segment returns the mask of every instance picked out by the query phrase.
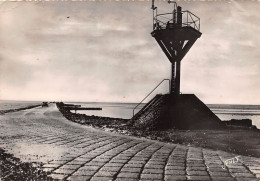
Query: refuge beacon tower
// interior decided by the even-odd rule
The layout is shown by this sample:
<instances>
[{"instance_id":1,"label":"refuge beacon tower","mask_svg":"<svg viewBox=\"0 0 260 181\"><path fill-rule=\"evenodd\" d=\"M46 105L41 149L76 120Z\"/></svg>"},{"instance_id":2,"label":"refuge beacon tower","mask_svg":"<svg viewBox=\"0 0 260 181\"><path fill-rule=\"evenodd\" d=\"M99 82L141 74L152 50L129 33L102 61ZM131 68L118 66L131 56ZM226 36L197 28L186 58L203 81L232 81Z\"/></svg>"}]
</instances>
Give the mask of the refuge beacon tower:
<instances>
[{"instance_id":1,"label":"refuge beacon tower","mask_svg":"<svg viewBox=\"0 0 260 181\"><path fill-rule=\"evenodd\" d=\"M176 2L168 1L169 4L173 4L173 10L169 13L158 14L158 9L154 4L154 0L152 1L153 19L153 29L151 33L170 62L171 64L171 69L170 90L169 94L161 95L157 95L140 110L137 114L133 116L132 120L136 126L145 128L154 127L172 127L180 129L213 129L222 127L221 120L201 101L193 94L180 94L180 86L181 62L190 49L196 41L202 34L200 31L200 18L189 11L182 11L182 9Z\"/></svg>"},{"instance_id":2,"label":"refuge beacon tower","mask_svg":"<svg viewBox=\"0 0 260 181\"><path fill-rule=\"evenodd\" d=\"M177 7L177 3L169 1L169 3L174 3L174 8L172 13L157 14L157 8L152 3L153 17L153 30L151 34L155 39L171 63L172 67L171 82L171 86L170 93L176 95L180 94L180 78L181 62L184 57L195 42L201 35L200 28L200 19L189 11L182 11L182 7L178 6Z\"/></svg>"}]
</instances>

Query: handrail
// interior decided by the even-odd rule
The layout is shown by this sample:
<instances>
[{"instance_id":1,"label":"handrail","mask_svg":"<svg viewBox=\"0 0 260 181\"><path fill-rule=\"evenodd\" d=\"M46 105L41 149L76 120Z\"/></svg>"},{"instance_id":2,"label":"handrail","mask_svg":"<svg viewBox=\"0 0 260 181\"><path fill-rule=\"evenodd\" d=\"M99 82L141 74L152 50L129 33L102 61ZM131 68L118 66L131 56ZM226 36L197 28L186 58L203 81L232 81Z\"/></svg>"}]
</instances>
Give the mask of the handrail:
<instances>
[{"instance_id":1,"label":"handrail","mask_svg":"<svg viewBox=\"0 0 260 181\"><path fill-rule=\"evenodd\" d=\"M185 11L181 11L183 18L184 22L182 22L182 26L188 26L192 27L197 30L200 31L200 18L191 12L187 10ZM162 13L158 14L156 8L156 14L153 14L153 21L159 25L163 25L162 29L166 28L167 27L163 27L168 23L163 21L165 21L170 20L168 21L173 21L173 19L166 16L168 16L173 14L177 14L177 12L166 13ZM154 25L153 29L157 28ZM165 20L163 20L159 20L160 18ZM164 19L168 19L166 20Z\"/></svg>"},{"instance_id":2,"label":"handrail","mask_svg":"<svg viewBox=\"0 0 260 181\"><path fill-rule=\"evenodd\" d=\"M158 88L165 80L168 80L169 82L169 93L170 91L170 79L163 79L150 93L139 103L134 107L133 112L133 117L135 115L134 112L137 107L149 96L150 96L152 92Z\"/></svg>"}]
</instances>

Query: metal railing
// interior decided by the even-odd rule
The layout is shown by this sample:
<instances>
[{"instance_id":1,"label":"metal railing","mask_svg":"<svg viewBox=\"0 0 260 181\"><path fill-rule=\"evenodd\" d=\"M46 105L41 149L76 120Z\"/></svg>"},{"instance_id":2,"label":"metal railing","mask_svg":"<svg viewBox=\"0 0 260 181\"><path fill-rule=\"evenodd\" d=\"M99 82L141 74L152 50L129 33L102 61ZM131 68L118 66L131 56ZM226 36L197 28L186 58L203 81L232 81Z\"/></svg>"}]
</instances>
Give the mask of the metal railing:
<instances>
[{"instance_id":1,"label":"metal railing","mask_svg":"<svg viewBox=\"0 0 260 181\"><path fill-rule=\"evenodd\" d=\"M169 82L169 94L170 92L170 87L171 89L170 83L170 79L163 79L152 91L148 94L147 95L143 100L134 107L133 112L133 117L135 114L135 110L139 105L143 103L143 101L153 93L164 81L168 80Z\"/></svg>"},{"instance_id":2,"label":"metal railing","mask_svg":"<svg viewBox=\"0 0 260 181\"><path fill-rule=\"evenodd\" d=\"M155 14L153 14L153 30L158 29L166 29L168 23L173 23L175 22L174 17L178 16L177 15L177 12L168 13L158 14L157 13L157 8L155 11ZM182 15L182 27L191 27L198 31L200 31L200 18L194 14L189 11L185 10L187 11L181 11Z\"/></svg>"}]
</instances>

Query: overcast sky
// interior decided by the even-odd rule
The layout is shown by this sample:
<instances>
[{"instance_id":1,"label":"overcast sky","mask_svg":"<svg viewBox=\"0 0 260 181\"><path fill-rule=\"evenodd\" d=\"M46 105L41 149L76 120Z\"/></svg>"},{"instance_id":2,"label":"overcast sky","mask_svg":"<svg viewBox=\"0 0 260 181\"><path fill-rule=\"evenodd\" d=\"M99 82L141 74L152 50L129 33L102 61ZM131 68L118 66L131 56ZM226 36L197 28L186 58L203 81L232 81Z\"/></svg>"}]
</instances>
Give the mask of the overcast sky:
<instances>
[{"instance_id":1,"label":"overcast sky","mask_svg":"<svg viewBox=\"0 0 260 181\"><path fill-rule=\"evenodd\" d=\"M151 2L122 2L64 2L0 2L0 99L24 100L84 101L138 102L163 79L170 77L170 63L150 34L152 30L152 19ZM204 103L260 104L260 12L260 2L234 2L181 2L177 5L183 6L183 11L187 9L201 18L201 29L202 35L182 60L181 87L181 93L195 93ZM165 11L169 5L165 2L156 3L160 11ZM167 92L167 82L157 92Z\"/></svg>"}]
</instances>

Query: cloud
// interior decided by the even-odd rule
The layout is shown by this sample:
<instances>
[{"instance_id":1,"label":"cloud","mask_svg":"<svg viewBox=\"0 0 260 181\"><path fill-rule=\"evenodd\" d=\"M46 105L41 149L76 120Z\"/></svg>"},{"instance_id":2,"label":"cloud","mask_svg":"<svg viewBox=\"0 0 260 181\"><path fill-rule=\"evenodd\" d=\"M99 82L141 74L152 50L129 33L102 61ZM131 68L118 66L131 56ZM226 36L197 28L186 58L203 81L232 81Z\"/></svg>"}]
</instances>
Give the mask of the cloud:
<instances>
[{"instance_id":1,"label":"cloud","mask_svg":"<svg viewBox=\"0 0 260 181\"><path fill-rule=\"evenodd\" d=\"M0 5L0 59L0 99L7 99L87 101L121 101L138 102L159 82L164 78L170 78L170 63L150 34L152 30L150 2L121 2L53 2L31 3L22 2L13 4L9 2ZM253 95L257 95L260 87L258 83L260 78L259 61L260 55L258 50L260 35L256 34L260 30L259 21L258 4L251 2L235 2L230 3L224 2L180 2L179 4L200 17L202 35L184 58L182 62L181 88L182 92L195 93L207 103L236 103L259 104ZM166 2L156 2L161 10L166 12L169 6ZM168 91L167 82L160 91ZM234 96L235 92L240 97Z\"/></svg>"}]
</instances>

